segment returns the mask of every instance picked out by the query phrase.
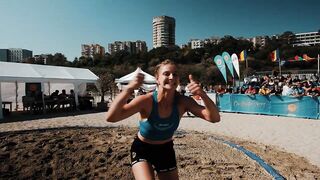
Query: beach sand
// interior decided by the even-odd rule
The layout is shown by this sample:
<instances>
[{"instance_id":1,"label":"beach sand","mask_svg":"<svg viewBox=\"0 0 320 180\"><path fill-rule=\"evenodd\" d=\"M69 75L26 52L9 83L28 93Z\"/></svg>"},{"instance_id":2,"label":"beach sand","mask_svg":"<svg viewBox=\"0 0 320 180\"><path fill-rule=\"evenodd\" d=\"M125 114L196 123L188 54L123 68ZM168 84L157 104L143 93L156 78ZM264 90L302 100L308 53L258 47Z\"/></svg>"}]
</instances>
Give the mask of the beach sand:
<instances>
[{"instance_id":1,"label":"beach sand","mask_svg":"<svg viewBox=\"0 0 320 180\"><path fill-rule=\"evenodd\" d=\"M179 128L174 139L180 179L273 179L259 164L242 153L213 138L220 138L242 146L259 156L287 179L320 179L320 160L319 156L320 138L319 133L320 121L315 120L241 114L221 113L222 120L218 123L212 124L198 118L188 117L183 117ZM88 178L93 179L97 178L108 179L133 179L130 167L129 151L133 137L137 134L138 116L135 115L119 123L107 123L104 119L105 113L91 113L93 114L78 115L5 123L0 123L0 179L37 179L45 177L52 178Z\"/></svg>"}]
</instances>

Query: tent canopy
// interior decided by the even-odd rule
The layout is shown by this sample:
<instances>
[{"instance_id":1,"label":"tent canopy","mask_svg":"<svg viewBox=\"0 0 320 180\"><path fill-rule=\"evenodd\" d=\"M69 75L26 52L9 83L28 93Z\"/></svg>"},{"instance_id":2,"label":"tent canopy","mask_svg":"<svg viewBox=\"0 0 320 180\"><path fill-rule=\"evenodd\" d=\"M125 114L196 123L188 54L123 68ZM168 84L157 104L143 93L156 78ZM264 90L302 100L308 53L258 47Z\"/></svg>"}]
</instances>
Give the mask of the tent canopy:
<instances>
[{"instance_id":1,"label":"tent canopy","mask_svg":"<svg viewBox=\"0 0 320 180\"><path fill-rule=\"evenodd\" d=\"M97 83L98 77L88 69L53 66L43 65L39 65L19 63L4 62L0 62L0 82L14 82L16 83L21 82L32 83L30 82L45 83L69 83L74 85L76 94L75 99L77 106L78 104L78 100L77 96L78 90L81 85L85 83ZM0 107L0 119L4 118L3 117L2 110ZM0 87L0 104L2 105L1 91Z\"/></svg>"},{"instance_id":2,"label":"tent canopy","mask_svg":"<svg viewBox=\"0 0 320 180\"><path fill-rule=\"evenodd\" d=\"M0 82L40 82L63 83L94 83L97 81L98 77L88 69L53 66L28 64L20 63L0 62Z\"/></svg>"},{"instance_id":3,"label":"tent canopy","mask_svg":"<svg viewBox=\"0 0 320 180\"><path fill-rule=\"evenodd\" d=\"M118 85L119 90L120 89L123 89L123 86L127 84L134 79L138 72L144 74L144 85L143 83L142 88L148 91L152 91L152 90L156 89L156 78L153 76L143 71L142 71L140 67L138 67L135 71L120 78L115 80L115 81Z\"/></svg>"},{"instance_id":4,"label":"tent canopy","mask_svg":"<svg viewBox=\"0 0 320 180\"><path fill-rule=\"evenodd\" d=\"M143 71L142 71L140 67L138 67L135 71L120 78L115 80L116 83L125 84L126 84L133 80L137 74L137 73L141 73L144 74L144 83L147 84L156 84L156 78L153 76Z\"/></svg>"}]
</instances>

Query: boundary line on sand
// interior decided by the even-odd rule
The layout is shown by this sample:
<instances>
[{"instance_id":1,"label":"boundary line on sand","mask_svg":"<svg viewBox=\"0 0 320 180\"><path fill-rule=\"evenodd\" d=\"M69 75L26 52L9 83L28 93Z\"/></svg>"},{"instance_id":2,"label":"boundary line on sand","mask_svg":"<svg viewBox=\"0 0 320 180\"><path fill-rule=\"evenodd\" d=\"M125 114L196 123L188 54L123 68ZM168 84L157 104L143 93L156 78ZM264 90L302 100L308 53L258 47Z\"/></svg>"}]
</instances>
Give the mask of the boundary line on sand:
<instances>
[{"instance_id":1,"label":"boundary line on sand","mask_svg":"<svg viewBox=\"0 0 320 180\"><path fill-rule=\"evenodd\" d=\"M285 180L286 178L284 177L279 173L271 166L265 162L265 161L255 154L241 146L230 142L219 138L211 137L209 139L211 138L215 140L217 140L221 142L242 152L253 160L255 161L262 167L266 170L268 174L272 176L275 180Z\"/></svg>"}]
</instances>

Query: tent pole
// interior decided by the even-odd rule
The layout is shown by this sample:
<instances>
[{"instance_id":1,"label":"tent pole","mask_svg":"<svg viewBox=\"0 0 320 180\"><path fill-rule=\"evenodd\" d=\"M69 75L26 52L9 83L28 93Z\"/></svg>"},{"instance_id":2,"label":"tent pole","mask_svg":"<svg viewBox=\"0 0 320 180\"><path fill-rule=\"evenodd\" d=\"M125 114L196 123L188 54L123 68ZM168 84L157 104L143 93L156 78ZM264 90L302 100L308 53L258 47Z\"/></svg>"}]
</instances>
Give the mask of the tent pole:
<instances>
[{"instance_id":1,"label":"tent pole","mask_svg":"<svg viewBox=\"0 0 320 180\"><path fill-rule=\"evenodd\" d=\"M19 82L15 81L15 94L16 92L15 99L15 105L16 103L15 111L18 111L18 83Z\"/></svg>"},{"instance_id":2,"label":"tent pole","mask_svg":"<svg viewBox=\"0 0 320 180\"><path fill-rule=\"evenodd\" d=\"M78 109L79 103L78 95L79 87L78 88L79 84L77 83L75 83L74 86L75 99L76 109Z\"/></svg>"},{"instance_id":3,"label":"tent pole","mask_svg":"<svg viewBox=\"0 0 320 180\"><path fill-rule=\"evenodd\" d=\"M43 107L43 113L46 114L46 107L45 109L46 106L44 96L44 84L45 83L41 82L41 92Z\"/></svg>"},{"instance_id":4,"label":"tent pole","mask_svg":"<svg viewBox=\"0 0 320 180\"><path fill-rule=\"evenodd\" d=\"M48 91L49 95L48 93L49 97L51 94L51 85L49 81L48 83Z\"/></svg>"}]
</instances>

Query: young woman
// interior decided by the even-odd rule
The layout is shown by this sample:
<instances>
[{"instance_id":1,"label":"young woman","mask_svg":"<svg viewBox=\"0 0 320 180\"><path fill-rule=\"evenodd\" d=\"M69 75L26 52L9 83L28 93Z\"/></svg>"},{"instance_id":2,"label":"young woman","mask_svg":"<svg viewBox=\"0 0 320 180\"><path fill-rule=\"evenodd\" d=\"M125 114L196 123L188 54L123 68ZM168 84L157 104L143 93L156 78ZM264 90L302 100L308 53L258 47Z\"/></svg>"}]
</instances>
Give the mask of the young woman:
<instances>
[{"instance_id":1,"label":"young woman","mask_svg":"<svg viewBox=\"0 0 320 180\"><path fill-rule=\"evenodd\" d=\"M189 111L195 115L210 122L219 122L220 118L219 111L213 102L202 89L197 82L194 81L191 75L189 75L190 82L187 87L193 95L197 95L201 97L205 106L198 105L192 98L181 95L175 91L178 85L179 79L176 66L171 60L166 60L155 67L155 75L157 82L157 90L152 93L142 95L137 97L127 104L127 100L135 89L138 89L143 83L144 78L143 74L138 74L135 79L128 84L125 90L120 93L115 99L106 115L108 122L117 122L139 112L141 117L139 131L131 147L131 161L132 169L135 179L155 179L154 169L159 179L178 179L178 172L176 162L175 152L173 148L173 135L179 124L180 119L185 112Z\"/></svg>"}]
</instances>

